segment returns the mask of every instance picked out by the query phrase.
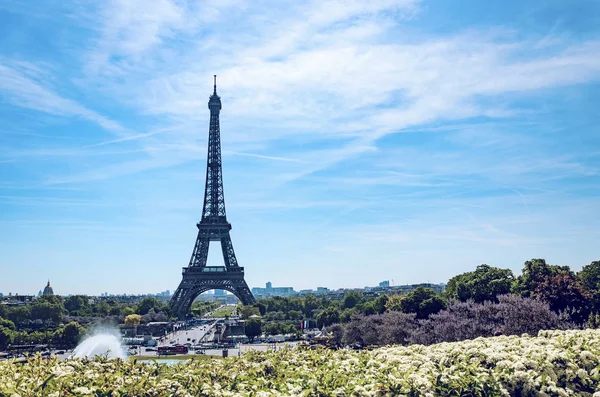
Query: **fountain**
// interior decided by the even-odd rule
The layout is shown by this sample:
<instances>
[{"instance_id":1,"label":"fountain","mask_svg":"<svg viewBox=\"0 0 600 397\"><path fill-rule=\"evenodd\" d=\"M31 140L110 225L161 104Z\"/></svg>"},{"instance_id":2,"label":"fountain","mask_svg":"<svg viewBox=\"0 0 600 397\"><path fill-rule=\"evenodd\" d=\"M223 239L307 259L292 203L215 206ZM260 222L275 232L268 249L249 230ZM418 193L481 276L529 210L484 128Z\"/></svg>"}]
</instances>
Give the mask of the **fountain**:
<instances>
[{"instance_id":1,"label":"fountain","mask_svg":"<svg viewBox=\"0 0 600 397\"><path fill-rule=\"evenodd\" d=\"M71 357L74 358L88 358L92 359L96 356L106 356L109 358L118 358L125 359L126 357L119 337L110 333L99 333L86 339L75 348Z\"/></svg>"}]
</instances>

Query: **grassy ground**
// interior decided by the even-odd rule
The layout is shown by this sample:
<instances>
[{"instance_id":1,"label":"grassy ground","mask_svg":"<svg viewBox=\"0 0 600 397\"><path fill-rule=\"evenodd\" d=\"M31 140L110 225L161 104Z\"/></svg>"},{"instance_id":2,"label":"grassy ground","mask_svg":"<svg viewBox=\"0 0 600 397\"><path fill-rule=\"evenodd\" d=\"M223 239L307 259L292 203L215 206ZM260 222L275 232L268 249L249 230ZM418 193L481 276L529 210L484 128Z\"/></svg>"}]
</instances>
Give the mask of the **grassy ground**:
<instances>
[{"instance_id":1,"label":"grassy ground","mask_svg":"<svg viewBox=\"0 0 600 397\"><path fill-rule=\"evenodd\" d=\"M234 306L225 306L220 308L211 314L210 317L222 317L231 316L233 313L236 307Z\"/></svg>"}]
</instances>

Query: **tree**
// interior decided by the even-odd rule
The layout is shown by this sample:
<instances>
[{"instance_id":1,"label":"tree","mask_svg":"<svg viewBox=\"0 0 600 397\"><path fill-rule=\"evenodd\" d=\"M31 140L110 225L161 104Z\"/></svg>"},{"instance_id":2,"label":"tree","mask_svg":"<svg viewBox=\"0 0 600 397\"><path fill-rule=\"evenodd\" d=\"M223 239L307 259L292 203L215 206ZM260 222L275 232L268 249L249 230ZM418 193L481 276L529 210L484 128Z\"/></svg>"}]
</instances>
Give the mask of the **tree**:
<instances>
[{"instance_id":1,"label":"tree","mask_svg":"<svg viewBox=\"0 0 600 397\"><path fill-rule=\"evenodd\" d=\"M150 310L151 309L155 309L155 311L159 311L163 309L161 304L156 298L152 297L147 297L140 301L136 308L136 313L142 315L147 314Z\"/></svg>"},{"instance_id":2,"label":"tree","mask_svg":"<svg viewBox=\"0 0 600 397\"><path fill-rule=\"evenodd\" d=\"M158 313L154 316L154 321L159 322L164 322L168 321L168 315L162 311Z\"/></svg>"},{"instance_id":3,"label":"tree","mask_svg":"<svg viewBox=\"0 0 600 397\"><path fill-rule=\"evenodd\" d=\"M238 313L243 319L247 319L254 315L260 315L260 312L258 307L252 306L245 306L241 305L239 306L238 307Z\"/></svg>"},{"instance_id":4,"label":"tree","mask_svg":"<svg viewBox=\"0 0 600 397\"><path fill-rule=\"evenodd\" d=\"M337 309L332 307L328 307L328 308L319 313L316 318L317 322L317 326L320 328L329 326L340 321L340 313Z\"/></svg>"},{"instance_id":5,"label":"tree","mask_svg":"<svg viewBox=\"0 0 600 397\"><path fill-rule=\"evenodd\" d=\"M341 311L340 318L340 322L345 323L349 322L354 317L355 317L361 313L355 308L351 308L353 309L344 309Z\"/></svg>"},{"instance_id":6,"label":"tree","mask_svg":"<svg viewBox=\"0 0 600 397\"><path fill-rule=\"evenodd\" d=\"M415 314L410 314L395 311L391 312L386 312L380 315L364 316L358 316L345 326L344 341L347 344L372 345L407 344L411 334L417 327L417 322L415 318Z\"/></svg>"},{"instance_id":7,"label":"tree","mask_svg":"<svg viewBox=\"0 0 600 397\"><path fill-rule=\"evenodd\" d=\"M379 345L394 345L396 344L407 345L410 335L417 329L418 323L414 314L397 312L388 312L378 316L380 320L378 328Z\"/></svg>"},{"instance_id":8,"label":"tree","mask_svg":"<svg viewBox=\"0 0 600 397\"><path fill-rule=\"evenodd\" d=\"M326 333L331 336L331 340L330 343L335 346L341 346L343 340L344 334L344 327L340 324L333 324L325 330Z\"/></svg>"},{"instance_id":9,"label":"tree","mask_svg":"<svg viewBox=\"0 0 600 397\"><path fill-rule=\"evenodd\" d=\"M387 311L400 311L402 310L401 303L403 296L399 295L391 295L393 296L389 296L385 306Z\"/></svg>"},{"instance_id":10,"label":"tree","mask_svg":"<svg viewBox=\"0 0 600 397\"><path fill-rule=\"evenodd\" d=\"M290 310L287 314L287 319L290 320L297 321L302 319L302 312L298 310Z\"/></svg>"},{"instance_id":11,"label":"tree","mask_svg":"<svg viewBox=\"0 0 600 397\"><path fill-rule=\"evenodd\" d=\"M530 297L535 291L538 285L544 282L548 278L563 273L568 273L573 274L568 266L548 265L544 259L534 259L525 262L523 271L521 275L517 277L511 288L511 291L516 294L526 297Z\"/></svg>"},{"instance_id":12,"label":"tree","mask_svg":"<svg viewBox=\"0 0 600 397\"><path fill-rule=\"evenodd\" d=\"M0 304L0 317L5 318L7 318L8 312L9 311L6 305L1 303Z\"/></svg>"},{"instance_id":13,"label":"tree","mask_svg":"<svg viewBox=\"0 0 600 397\"><path fill-rule=\"evenodd\" d=\"M79 342L86 332L86 329L76 322L70 322L63 328L62 333L62 341L65 347L75 347Z\"/></svg>"},{"instance_id":14,"label":"tree","mask_svg":"<svg viewBox=\"0 0 600 397\"><path fill-rule=\"evenodd\" d=\"M446 307L446 301L434 291L431 289L423 287L419 287L400 298L393 308L398 308L405 313L415 313L417 318L424 319L438 312Z\"/></svg>"},{"instance_id":15,"label":"tree","mask_svg":"<svg viewBox=\"0 0 600 397\"><path fill-rule=\"evenodd\" d=\"M141 316L138 314L131 314L127 316L126 315L124 322L125 325L128 326L135 326L140 324L141 320Z\"/></svg>"},{"instance_id":16,"label":"tree","mask_svg":"<svg viewBox=\"0 0 600 397\"><path fill-rule=\"evenodd\" d=\"M463 301L471 299L479 303L489 300L495 302L498 295L506 294L510 292L511 286L515 280L513 273L510 269L502 269L483 264L476 268L474 272L467 272L456 276L450 279L446 287L445 294L447 298Z\"/></svg>"},{"instance_id":17,"label":"tree","mask_svg":"<svg viewBox=\"0 0 600 397\"><path fill-rule=\"evenodd\" d=\"M39 319L46 323L49 322L56 324L58 324L62 317L64 310L62 303L59 304L53 303L47 300L37 300L32 304L30 306L30 318L33 320Z\"/></svg>"},{"instance_id":18,"label":"tree","mask_svg":"<svg viewBox=\"0 0 600 397\"><path fill-rule=\"evenodd\" d=\"M262 323L260 319L250 318L252 319L247 320L245 324L245 333L248 338L252 341L258 336L260 336L262 332Z\"/></svg>"},{"instance_id":19,"label":"tree","mask_svg":"<svg viewBox=\"0 0 600 397\"><path fill-rule=\"evenodd\" d=\"M501 332L505 335L520 335L524 333L531 335L537 335L540 330L559 329L564 329L573 328L575 325L570 323L550 309L549 304L541 301L509 294L498 297L498 316L502 321Z\"/></svg>"},{"instance_id":20,"label":"tree","mask_svg":"<svg viewBox=\"0 0 600 397\"><path fill-rule=\"evenodd\" d=\"M36 302L47 302L52 304L59 305L64 309L63 305L63 301L61 297L57 295L44 295L36 299Z\"/></svg>"},{"instance_id":21,"label":"tree","mask_svg":"<svg viewBox=\"0 0 600 397\"><path fill-rule=\"evenodd\" d=\"M383 294L380 294L375 300L373 304L373 306L375 310L378 314L383 314L386 310L386 305L389 299L387 295Z\"/></svg>"},{"instance_id":22,"label":"tree","mask_svg":"<svg viewBox=\"0 0 600 397\"><path fill-rule=\"evenodd\" d=\"M109 313L111 308L107 302L103 300L96 305L95 310L98 315L102 317L106 317Z\"/></svg>"},{"instance_id":23,"label":"tree","mask_svg":"<svg viewBox=\"0 0 600 397\"><path fill-rule=\"evenodd\" d=\"M135 310L132 308L128 306L125 306L125 307L121 309L121 315L125 316L126 317L130 315L135 313Z\"/></svg>"},{"instance_id":24,"label":"tree","mask_svg":"<svg viewBox=\"0 0 600 397\"><path fill-rule=\"evenodd\" d=\"M14 322L17 325L23 325L30 321L31 313L30 306L21 306L19 307L11 308L7 314L7 318Z\"/></svg>"},{"instance_id":25,"label":"tree","mask_svg":"<svg viewBox=\"0 0 600 397\"><path fill-rule=\"evenodd\" d=\"M583 266L582 270L577 274L583 288L590 292L600 292L600 261L594 261L587 265Z\"/></svg>"},{"instance_id":26,"label":"tree","mask_svg":"<svg viewBox=\"0 0 600 397\"><path fill-rule=\"evenodd\" d=\"M5 319L0 317L0 327L3 327L13 331L17 329L16 328L14 322L10 321L11 320Z\"/></svg>"},{"instance_id":27,"label":"tree","mask_svg":"<svg viewBox=\"0 0 600 397\"><path fill-rule=\"evenodd\" d=\"M13 343L13 340L14 330L11 330L5 327L0 326L0 350L4 350L8 347L7 346Z\"/></svg>"},{"instance_id":28,"label":"tree","mask_svg":"<svg viewBox=\"0 0 600 397\"><path fill-rule=\"evenodd\" d=\"M571 319L579 324L586 322L591 312L591 294L582 288L577 279L572 273L565 272L554 276L548 277L542 282L537 287L531 296L546 301L552 310L556 312L566 311L570 315Z\"/></svg>"},{"instance_id":29,"label":"tree","mask_svg":"<svg viewBox=\"0 0 600 397\"><path fill-rule=\"evenodd\" d=\"M258 308L260 316L264 316L266 312L266 307L263 303L259 302L255 303L254 306Z\"/></svg>"},{"instance_id":30,"label":"tree","mask_svg":"<svg viewBox=\"0 0 600 397\"><path fill-rule=\"evenodd\" d=\"M318 308L319 306L319 302L317 298L312 295L308 295L304 297L303 302L303 312L306 318L312 318L312 311Z\"/></svg>"},{"instance_id":31,"label":"tree","mask_svg":"<svg viewBox=\"0 0 600 397\"><path fill-rule=\"evenodd\" d=\"M363 295L356 291L351 291L344 296L343 303L343 307L349 309L353 308L358 304L364 300Z\"/></svg>"},{"instance_id":32,"label":"tree","mask_svg":"<svg viewBox=\"0 0 600 397\"><path fill-rule=\"evenodd\" d=\"M81 295L74 295L69 297L65 299L64 305L65 309L72 315L81 311L84 311L89 308L88 303L89 298L85 296Z\"/></svg>"},{"instance_id":33,"label":"tree","mask_svg":"<svg viewBox=\"0 0 600 397\"><path fill-rule=\"evenodd\" d=\"M284 323L278 322L268 322L264 327L264 333L267 335L274 335L285 334L286 332L286 327Z\"/></svg>"},{"instance_id":34,"label":"tree","mask_svg":"<svg viewBox=\"0 0 600 397\"><path fill-rule=\"evenodd\" d=\"M369 302L366 302L356 307L360 309L360 311L366 315L371 315L378 314L376 310L375 309L373 300Z\"/></svg>"}]
</instances>

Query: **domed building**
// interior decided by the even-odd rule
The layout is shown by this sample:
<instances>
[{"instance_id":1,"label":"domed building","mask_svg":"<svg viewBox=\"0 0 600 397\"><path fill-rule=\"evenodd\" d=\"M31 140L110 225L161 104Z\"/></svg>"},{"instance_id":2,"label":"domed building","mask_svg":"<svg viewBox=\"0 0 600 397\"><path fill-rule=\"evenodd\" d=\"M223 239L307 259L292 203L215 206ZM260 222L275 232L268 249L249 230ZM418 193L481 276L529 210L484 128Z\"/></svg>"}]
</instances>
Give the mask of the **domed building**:
<instances>
[{"instance_id":1,"label":"domed building","mask_svg":"<svg viewBox=\"0 0 600 397\"><path fill-rule=\"evenodd\" d=\"M43 291L42 295L44 296L49 295L54 295L53 289L50 284L49 279L48 282L46 286Z\"/></svg>"}]
</instances>

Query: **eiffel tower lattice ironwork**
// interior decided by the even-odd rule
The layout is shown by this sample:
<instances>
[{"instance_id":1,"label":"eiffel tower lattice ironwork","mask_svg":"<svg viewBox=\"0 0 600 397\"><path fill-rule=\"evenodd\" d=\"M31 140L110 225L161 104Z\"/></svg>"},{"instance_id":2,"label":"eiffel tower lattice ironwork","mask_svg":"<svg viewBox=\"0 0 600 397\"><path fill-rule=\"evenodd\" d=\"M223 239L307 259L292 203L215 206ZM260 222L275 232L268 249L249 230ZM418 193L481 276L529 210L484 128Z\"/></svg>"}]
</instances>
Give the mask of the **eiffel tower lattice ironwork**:
<instances>
[{"instance_id":1,"label":"eiffel tower lattice ironwork","mask_svg":"<svg viewBox=\"0 0 600 397\"><path fill-rule=\"evenodd\" d=\"M183 277L181 282L170 302L173 314L181 319L185 318L188 314L193 301L199 294L212 289L219 289L229 291L238 297L243 304L252 304L255 300L244 278L244 268L239 266L234 251L230 235L231 225L226 218L222 173L219 113L222 107L220 98L216 91L216 74L215 76L214 91L209 100L210 120L205 191L203 210L201 221L197 225L198 233L195 245L188 267L184 267L182 273ZM210 241L220 241L224 259L225 266L207 266L207 260Z\"/></svg>"}]
</instances>

